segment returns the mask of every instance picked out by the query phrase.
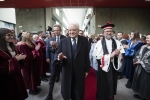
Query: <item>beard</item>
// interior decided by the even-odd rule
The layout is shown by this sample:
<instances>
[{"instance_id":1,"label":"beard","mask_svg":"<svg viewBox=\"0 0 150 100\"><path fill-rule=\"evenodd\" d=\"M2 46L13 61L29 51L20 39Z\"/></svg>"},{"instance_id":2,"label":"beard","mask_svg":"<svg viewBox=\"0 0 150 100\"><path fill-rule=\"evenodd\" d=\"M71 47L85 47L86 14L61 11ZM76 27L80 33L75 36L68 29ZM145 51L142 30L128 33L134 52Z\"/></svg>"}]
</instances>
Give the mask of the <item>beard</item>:
<instances>
[{"instance_id":1,"label":"beard","mask_svg":"<svg viewBox=\"0 0 150 100\"><path fill-rule=\"evenodd\" d=\"M110 35L105 35L106 40L107 39L111 39L112 36Z\"/></svg>"}]
</instances>

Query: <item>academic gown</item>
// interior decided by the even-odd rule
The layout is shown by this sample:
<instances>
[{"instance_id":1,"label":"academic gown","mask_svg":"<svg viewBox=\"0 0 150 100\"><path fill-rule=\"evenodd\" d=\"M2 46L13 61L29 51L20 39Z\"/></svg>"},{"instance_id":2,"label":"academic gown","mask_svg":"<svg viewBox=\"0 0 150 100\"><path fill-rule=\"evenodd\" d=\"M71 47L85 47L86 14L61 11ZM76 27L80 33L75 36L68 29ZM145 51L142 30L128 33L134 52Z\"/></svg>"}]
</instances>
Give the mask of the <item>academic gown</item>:
<instances>
[{"instance_id":1,"label":"academic gown","mask_svg":"<svg viewBox=\"0 0 150 100\"><path fill-rule=\"evenodd\" d=\"M40 81L41 83L40 76L39 65L38 58L39 60L39 55L38 51L35 50L35 47L30 47L25 43L24 43L20 45L20 51L21 53L26 54L26 58L23 62L24 64L23 69L22 67L24 81L27 89L35 90L37 87L38 86L40 86Z\"/></svg>"},{"instance_id":2,"label":"academic gown","mask_svg":"<svg viewBox=\"0 0 150 100\"><path fill-rule=\"evenodd\" d=\"M145 99L150 100L150 94L149 96L150 92L150 54L148 54L148 52L150 53L150 49L147 49L147 45L145 45L141 47L141 50L139 50L134 58L133 62L135 63L138 59L141 61L141 64L136 65L135 68L136 66L135 70L134 75L132 88L134 92L138 93L140 96L141 97ZM147 54L149 55L147 57L146 53ZM145 55L145 59L144 57Z\"/></svg>"},{"instance_id":3,"label":"academic gown","mask_svg":"<svg viewBox=\"0 0 150 100\"><path fill-rule=\"evenodd\" d=\"M0 99L3 100L25 100L28 96L25 86L23 78L21 74L21 68L18 61L14 58L12 58L11 54L9 52L5 52L1 50L0 51Z\"/></svg>"},{"instance_id":4,"label":"academic gown","mask_svg":"<svg viewBox=\"0 0 150 100\"><path fill-rule=\"evenodd\" d=\"M124 67L123 73L126 76L127 79L129 79L132 82L133 81L133 75L134 75L135 66L133 65L133 57L134 57L134 55L131 57L130 56L125 56L126 61L125 61L125 66ZM136 43L130 46L131 42L132 42L132 40L130 40L128 41L128 46L130 47L128 49L134 49L135 53L141 48L142 45L143 45L142 42L138 41ZM126 49L127 50L127 49Z\"/></svg>"},{"instance_id":5,"label":"academic gown","mask_svg":"<svg viewBox=\"0 0 150 100\"><path fill-rule=\"evenodd\" d=\"M45 42L40 39L39 39L35 42L36 44L40 43L41 45L40 49L38 50L40 54L40 58L39 56L40 60L39 58L40 68L40 75L45 74L47 72L49 72L49 65L46 61L46 47Z\"/></svg>"},{"instance_id":6,"label":"academic gown","mask_svg":"<svg viewBox=\"0 0 150 100\"><path fill-rule=\"evenodd\" d=\"M110 58L110 53L109 55L106 45L105 37L104 39L103 39L99 41L98 42L95 46L95 48L93 52L93 57L95 57L96 58L98 62L98 66L97 81L97 96L98 100L108 100L109 98L113 98L116 94L117 86L117 82L118 72L115 70L119 70L120 64L117 62L120 62L118 58L118 57L114 56L116 57L112 58L113 60L112 62ZM123 50L121 43L119 41L112 39L111 38L112 42L112 51L115 51L113 50L118 49L118 51L121 47L121 49L120 53L124 53L124 48Z\"/></svg>"}]
</instances>

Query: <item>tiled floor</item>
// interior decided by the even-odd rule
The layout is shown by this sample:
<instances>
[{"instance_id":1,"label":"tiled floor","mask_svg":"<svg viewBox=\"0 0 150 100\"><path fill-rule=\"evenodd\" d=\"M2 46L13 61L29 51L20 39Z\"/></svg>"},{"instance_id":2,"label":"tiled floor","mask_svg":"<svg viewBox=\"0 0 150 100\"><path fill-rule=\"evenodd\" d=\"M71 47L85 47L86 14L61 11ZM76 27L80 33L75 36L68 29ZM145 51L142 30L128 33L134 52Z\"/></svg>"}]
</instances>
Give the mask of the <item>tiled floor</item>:
<instances>
[{"instance_id":1,"label":"tiled floor","mask_svg":"<svg viewBox=\"0 0 150 100\"><path fill-rule=\"evenodd\" d=\"M132 89L127 89L125 86L127 79L124 78L119 80L118 81L117 95L115 96L115 100L139 100L134 98L133 97L134 91L133 93ZM44 100L46 97L48 93L49 84L48 83L50 82L42 82L40 87L41 89L41 90L40 94L34 96L29 94L29 97L25 100ZM55 85L53 95L53 99L56 100L63 100L61 96L60 89L60 85L61 83L59 82L57 83L55 83Z\"/></svg>"}]
</instances>

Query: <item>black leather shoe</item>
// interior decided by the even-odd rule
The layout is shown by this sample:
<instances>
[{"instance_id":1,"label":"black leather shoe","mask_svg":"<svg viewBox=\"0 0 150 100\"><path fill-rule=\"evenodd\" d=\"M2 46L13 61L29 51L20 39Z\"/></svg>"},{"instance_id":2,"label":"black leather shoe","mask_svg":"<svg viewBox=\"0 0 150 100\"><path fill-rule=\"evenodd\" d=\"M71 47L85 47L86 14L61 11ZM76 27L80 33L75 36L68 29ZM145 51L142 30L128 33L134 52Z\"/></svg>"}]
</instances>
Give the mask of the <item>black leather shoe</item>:
<instances>
[{"instance_id":1,"label":"black leather shoe","mask_svg":"<svg viewBox=\"0 0 150 100\"><path fill-rule=\"evenodd\" d=\"M49 76L45 74L44 75L45 78L49 78L50 76L49 74Z\"/></svg>"},{"instance_id":2,"label":"black leather shoe","mask_svg":"<svg viewBox=\"0 0 150 100\"><path fill-rule=\"evenodd\" d=\"M133 97L135 98L145 100L143 99L138 95L140 94L134 94Z\"/></svg>"},{"instance_id":3,"label":"black leather shoe","mask_svg":"<svg viewBox=\"0 0 150 100\"><path fill-rule=\"evenodd\" d=\"M131 89L132 88L132 84L128 84L124 85L127 86L125 87Z\"/></svg>"},{"instance_id":4,"label":"black leather shoe","mask_svg":"<svg viewBox=\"0 0 150 100\"><path fill-rule=\"evenodd\" d=\"M29 94L34 95L40 94L39 93L39 91L34 90L36 91L30 90L29 89Z\"/></svg>"},{"instance_id":5,"label":"black leather shoe","mask_svg":"<svg viewBox=\"0 0 150 100\"><path fill-rule=\"evenodd\" d=\"M40 92L42 90L40 88L36 88L36 91Z\"/></svg>"},{"instance_id":6,"label":"black leather shoe","mask_svg":"<svg viewBox=\"0 0 150 100\"><path fill-rule=\"evenodd\" d=\"M44 78L42 78L41 81L47 82L48 80Z\"/></svg>"},{"instance_id":7,"label":"black leather shoe","mask_svg":"<svg viewBox=\"0 0 150 100\"><path fill-rule=\"evenodd\" d=\"M48 95L45 100L53 100L53 96L50 96Z\"/></svg>"},{"instance_id":8,"label":"black leather shoe","mask_svg":"<svg viewBox=\"0 0 150 100\"><path fill-rule=\"evenodd\" d=\"M60 78L56 77L56 83L59 82Z\"/></svg>"},{"instance_id":9,"label":"black leather shoe","mask_svg":"<svg viewBox=\"0 0 150 100\"><path fill-rule=\"evenodd\" d=\"M128 87L129 89L132 88L132 83L128 80L127 84L125 85L127 89Z\"/></svg>"},{"instance_id":10,"label":"black leather shoe","mask_svg":"<svg viewBox=\"0 0 150 100\"><path fill-rule=\"evenodd\" d=\"M118 79L122 79L122 75L120 75L119 74Z\"/></svg>"}]
</instances>

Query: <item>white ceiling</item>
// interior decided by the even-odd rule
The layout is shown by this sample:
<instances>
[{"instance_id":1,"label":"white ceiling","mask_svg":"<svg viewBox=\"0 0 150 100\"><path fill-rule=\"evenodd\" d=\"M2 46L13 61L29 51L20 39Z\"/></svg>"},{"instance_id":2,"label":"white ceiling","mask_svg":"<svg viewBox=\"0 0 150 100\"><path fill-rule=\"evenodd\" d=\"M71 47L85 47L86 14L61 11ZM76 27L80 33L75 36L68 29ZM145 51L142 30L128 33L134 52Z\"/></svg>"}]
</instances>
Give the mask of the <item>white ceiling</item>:
<instances>
[{"instance_id":1,"label":"white ceiling","mask_svg":"<svg viewBox=\"0 0 150 100\"><path fill-rule=\"evenodd\" d=\"M69 22L78 22L81 30L83 22L86 12L87 8L63 8L64 11Z\"/></svg>"}]
</instances>

